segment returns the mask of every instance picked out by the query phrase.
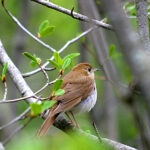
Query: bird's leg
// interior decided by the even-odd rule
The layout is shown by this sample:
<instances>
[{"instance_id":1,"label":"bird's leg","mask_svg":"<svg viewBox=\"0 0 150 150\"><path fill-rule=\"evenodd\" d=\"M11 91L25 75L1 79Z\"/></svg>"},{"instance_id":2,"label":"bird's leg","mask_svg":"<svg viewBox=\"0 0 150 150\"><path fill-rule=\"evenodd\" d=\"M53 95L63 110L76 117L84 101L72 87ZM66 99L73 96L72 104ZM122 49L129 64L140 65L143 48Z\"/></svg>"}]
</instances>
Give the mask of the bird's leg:
<instances>
[{"instance_id":1,"label":"bird's leg","mask_svg":"<svg viewBox=\"0 0 150 150\"><path fill-rule=\"evenodd\" d=\"M74 125L74 123L71 118L67 112L65 112L66 115L70 121L70 123Z\"/></svg>"},{"instance_id":2,"label":"bird's leg","mask_svg":"<svg viewBox=\"0 0 150 150\"><path fill-rule=\"evenodd\" d=\"M69 112L73 118L75 122L77 128L79 128L79 125L78 124L72 111L69 111Z\"/></svg>"}]
</instances>

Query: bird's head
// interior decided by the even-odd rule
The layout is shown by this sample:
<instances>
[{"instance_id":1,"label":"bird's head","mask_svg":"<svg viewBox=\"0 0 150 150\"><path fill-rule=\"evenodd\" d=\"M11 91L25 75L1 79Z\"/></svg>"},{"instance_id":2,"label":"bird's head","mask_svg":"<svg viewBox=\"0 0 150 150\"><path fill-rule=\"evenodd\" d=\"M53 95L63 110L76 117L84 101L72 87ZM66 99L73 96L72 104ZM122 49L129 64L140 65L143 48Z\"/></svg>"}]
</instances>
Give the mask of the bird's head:
<instances>
[{"instance_id":1,"label":"bird's head","mask_svg":"<svg viewBox=\"0 0 150 150\"><path fill-rule=\"evenodd\" d=\"M93 66L87 63L81 63L77 65L71 70L74 71L75 71L85 76L89 76L93 78L94 78L94 72L100 70L100 69L95 68L95 69L92 67Z\"/></svg>"}]
</instances>

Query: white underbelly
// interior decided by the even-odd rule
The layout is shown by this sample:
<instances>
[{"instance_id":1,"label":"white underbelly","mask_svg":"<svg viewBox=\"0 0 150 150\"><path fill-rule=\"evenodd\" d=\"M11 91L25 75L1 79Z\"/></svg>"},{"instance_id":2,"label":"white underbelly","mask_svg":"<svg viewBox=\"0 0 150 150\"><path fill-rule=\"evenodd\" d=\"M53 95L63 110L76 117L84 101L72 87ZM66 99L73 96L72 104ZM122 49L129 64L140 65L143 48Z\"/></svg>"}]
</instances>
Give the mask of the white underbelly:
<instances>
[{"instance_id":1,"label":"white underbelly","mask_svg":"<svg viewBox=\"0 0 150 150\"><path fill-rule=\"evenodd\" d=\"M81 113L88 112L93 108L96 103L97 97L97 92L96 85L94 89L89 96L84 100L83 99L82 101L70 110L74 113Z\"/></svg>"}]
</instances>

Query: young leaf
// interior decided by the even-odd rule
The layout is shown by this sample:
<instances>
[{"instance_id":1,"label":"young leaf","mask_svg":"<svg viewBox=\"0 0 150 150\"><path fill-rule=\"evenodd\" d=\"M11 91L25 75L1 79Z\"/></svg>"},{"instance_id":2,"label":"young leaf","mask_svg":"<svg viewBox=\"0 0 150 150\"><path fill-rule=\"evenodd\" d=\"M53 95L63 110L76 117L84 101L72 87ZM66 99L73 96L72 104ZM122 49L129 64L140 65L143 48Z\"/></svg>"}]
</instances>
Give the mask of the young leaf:
<instances>
[{"instance_id":1,"label":"young leaf","mask_svg":"<svg viewBox=\"0 0 150 150\"><path fill-rule=\"evenodd\" d=\"M122 53L118 53L120 52L116 53L111 57L115 59L118 58L122 56Z\"/></svg>"},{"instance_id":2,"label":"young leaf","mask_svg":"<svg viewBox=\"0 0 150 150\"><path fill-rule=\"evenodd\" d=\"M54 31L55 27L56 26L49 26L47 27L41 31L39 32L40 36L40 37L44 37L48 36Z\"/></svg>"},{"instance_id":3,"label":"young leaf","mask_svg":"<svg viewBox=\"0 0 150 150\"><path fill-rule=\"evenodd\" d=\"M55 93L55 96L60 96L64 94L65 92L66 91L62 89L58 89Z\"/></svg>"},{"instance_id":4,"label":"young leaf","mask_svg":"<svg viewBox=\"0 0 150 150\"><path fill-rule=\"evenodd\" d=\"M40 58L36 58L36 61L39 66L41 63L41 59Z\"/></svg>"},{"instance_id":5,"label":"young leaf","mask_svg":"<svg viewBox=\"0 0 150 150\"><path fill-rule=\"evenodd\" d=\"M31 60L30 65L30 66L34 68L38 65L37 64L35 61Z\"/></svg>"},{"instance_id":6,"label":"young leaf","mask_svg":"<svg viewBox=\"0 0 150 150\"><path fill-rule=\"evenodd\" d=\"M48 20L44 20L41 24L39 28L39 32L40 32L44 29L49 26L49 21Z\"/></svg>"},{"instance_id":7,"label":"young leaf","mask_svg":"<svg viewBox=\"0 0 150 150\"><path fill-rule=\"evenodd\" d=\"M71 59L70 67L73 68L74 66L74 64L72 60Z\"/></svg>"},{"instance_id":8,"label":"young leaf","mask_svg":"<svg viewBox=\"0 0 150 150\"><path fill-rule=\"evenodd\" d=\"M42 111L46 110L50 108L56 103L57 103L56 99L55 101L53 100L49 100L51 101L43 101L42 106Z\"/></svg>"},{"instance_id":9,"label":"young leaf","mask_svg":"<svg viewBox=\"0 0 150 150\"><path fill-rule=\"evenodd\" d=\"M39 115L42 111L42 104L35 103L31 103L30 105L31 109L31 115L34 116Z\"/></svg>"},{"instance_id":10,"label":"young leaf","mask_svg":"<svg viewBox=\"0 0 150 150\"><path fill-rule=\"evenodd\" d=\"M23 55L27 58L36 62L36 57L32 56L30 53L26 52L24 52Z\"/></svg>"},{"instance_id":11,"label":"young leaf","mask_svg":"<svg viewBox=\"0 0 150 150\"><path fill-rule=\"evenodd\" d=\"M114 55L115 51L115 45L111 44L109 48L109 57L112 57Z\"/></svg>"},{"instance_id":12,"label":"young leaf","mask_svg":"<svg viewBox=\"0 0 150 150\"><path fill-rule=\"evenodd\" d=\"M56 50L53 54L54 57L57 64L61 66L63 62L58 52Z\"/></svg>"},{"instance_id":13,"label":"young leaf","mask_svg":"<svg viewBox=\"0 0 150 150\"><path fill-rule=\"evenodd\" d=\"M0 75L0 80L2 80L2 77Z\"/></svg>"},{"instance_id":14,"label":"young leaf","mask_svg":"<svg viewBox=\"0 0 150 150\"><path fill-rule=\"evenodd\" d=\"M3 68L2 75L2 77L5 76L7 69L8 66L8 62L6 62Z\"/></svg>"},{"instance_id":15,"label":"young leaf","mask_svg":"<svg viewBox=\"0 0 150 150\"><path fill-rule=\"evenodd\" d=\"M59 79L54 83L53 90L55 92L59 89L60 89L63 82L63 80L61 79Z\"/></svg>"},{"instance_id":16,"label":"young leaf","mask_svg":"<svg viewBox=\"0 0 150 150\"><path fill-rule=\"evenodd\" d=\"M64 57L63 62L67 59L69 58L72 59L75 57L79 56L81 54L79 53L72 53Z\"/></svg>"},{"instance_id":17,"label":"young leaf","mask_svg":"<svg viewBox=\"0 0 150 150\"><path fill-rule=\"evenodd\" d=\"M71 59L70 58L66 59L63 63L62 68L64 71L71 63Z\"/></svg>"},{"instance_id":18,"label":"young leaf","mask_svg":"<svg viewBox=\"0 0 150 150\"><path fill-rule=\"evenodd\" d=\"M53 67L60 71L61 70L60 66L54 61L49 59L48 60Z\"/></svg>"}]
</instances>

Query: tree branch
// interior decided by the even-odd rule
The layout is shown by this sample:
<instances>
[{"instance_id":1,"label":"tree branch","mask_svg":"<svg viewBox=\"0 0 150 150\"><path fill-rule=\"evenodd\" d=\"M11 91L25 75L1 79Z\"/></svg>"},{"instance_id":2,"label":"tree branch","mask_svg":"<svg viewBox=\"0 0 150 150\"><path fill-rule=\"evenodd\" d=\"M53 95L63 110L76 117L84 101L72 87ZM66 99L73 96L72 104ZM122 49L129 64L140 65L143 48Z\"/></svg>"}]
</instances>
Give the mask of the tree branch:
<instances>
[{"instance_id":1,"label":"tree branch","mask_svg":"<svg viewBox=\"0 0 150 150\"><path fill-rule=\"evenodd\" d=\"M138 30L141 40L142 40L146 50L150 51L149 35L148 19L147 8L147 1L145 0L138 0L134 1L136 2L136 13L138 26Z\"/></svg>"},{"instance_id":2,"label":"tree branch","mask_svg":"<svg viewBox=\"0 0 150 150\"><path fill-rule=\"evenodd\" d=\"M0 39L0 62L3 66L6 62L8 62L8 66L7 70L12 80L15 84L18 89L22 95L23 96L29 96L34 95L34 94L25 81L22 76L19 70L18 69L11 60L5 51L1 41ZM36 102L36 99L32 98L28 98L26 101L29 103L32 102Z\"/></svg>"},{"instance_id":3,"label":"tree branch","mask_svg":"<svg viewBox=\"0 0 150 150\"><path fill-rule=\"evenodd\" d=\"M100 27L102 27L106 29L113 30L112 26L103 22L104 21L100 21L95 19L91 19L84 15L74 12L71 10L69 10L65 8L59 6L51 2L42 0L30 0L35 2L41 4L49 8L51 8L58 11L68 15L78 20L91 23L94 25L96 25Z\"/></svg>"},{"instance_id":4,"label":"tree branch","mask_svg":"<svg viewBox=\"0 0 150 150\"><path fill-rule=\"evenodd\" d=\"M7 127L15 123L19 120L20 120L30 111L30 107L28 108L22 113L17 117L6 124L0 127L0 130L2 130Z\"/></svg>"}]
</instances>

